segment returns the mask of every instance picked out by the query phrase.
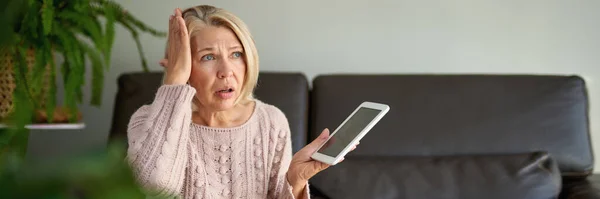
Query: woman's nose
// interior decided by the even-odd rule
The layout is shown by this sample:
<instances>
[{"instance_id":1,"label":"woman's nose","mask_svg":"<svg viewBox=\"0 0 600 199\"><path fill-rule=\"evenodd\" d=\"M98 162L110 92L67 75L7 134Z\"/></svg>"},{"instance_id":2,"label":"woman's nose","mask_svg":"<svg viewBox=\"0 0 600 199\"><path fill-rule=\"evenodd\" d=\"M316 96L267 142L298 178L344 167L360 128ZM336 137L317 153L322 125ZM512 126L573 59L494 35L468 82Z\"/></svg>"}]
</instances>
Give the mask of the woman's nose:
<instances>
[{"instance_id":1,"label":"woman's nose","mask_svg":"<svg viewBox=\"0 0 600 199\"><path fill-rule=\"evenodd\" d=\"M218 77L221 78L225 78L229 77L233 75L232 65L230 61L228 60L223 60L221 64L220 69L218 73Z\"/></svg>"}]
</instances>

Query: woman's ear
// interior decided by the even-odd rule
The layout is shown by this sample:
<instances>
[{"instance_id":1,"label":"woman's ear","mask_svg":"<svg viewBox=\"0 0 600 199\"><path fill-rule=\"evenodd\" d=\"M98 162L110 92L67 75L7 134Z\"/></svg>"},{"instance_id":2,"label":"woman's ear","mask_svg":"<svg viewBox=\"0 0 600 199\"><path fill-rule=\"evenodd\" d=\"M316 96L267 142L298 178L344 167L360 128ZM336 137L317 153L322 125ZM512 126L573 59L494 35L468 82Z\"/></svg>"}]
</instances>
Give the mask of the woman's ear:
<instances>
[{"instance_id":1,"label":"woman's ear","mask_svg":"<svg viewBox=\"0 0 600 199\"><path fill-rule=\"evenodd\" d=\"M159 64L163 67L167 67L168 65L168 60L166 59L161 59L159 62Z\"/></svg>"}]
</instances>

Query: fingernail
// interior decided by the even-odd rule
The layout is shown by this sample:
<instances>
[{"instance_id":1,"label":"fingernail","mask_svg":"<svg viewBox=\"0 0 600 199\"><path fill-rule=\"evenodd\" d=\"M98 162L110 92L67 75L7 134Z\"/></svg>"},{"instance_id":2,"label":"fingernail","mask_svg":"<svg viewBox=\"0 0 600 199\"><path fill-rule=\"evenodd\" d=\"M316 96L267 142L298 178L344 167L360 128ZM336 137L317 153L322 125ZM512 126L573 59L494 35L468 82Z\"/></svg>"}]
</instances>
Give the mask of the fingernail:
<instances>
[{"instance_id":1,"label":"fingernail","mask_svg":"<svg viewBox=\"0 0 600 199\"><path fill-rule=\"evenodd\" d=\"M323 132L321 136L321 139L326 139L328 137L327 133Z\"/></svg>"}]
</instances>

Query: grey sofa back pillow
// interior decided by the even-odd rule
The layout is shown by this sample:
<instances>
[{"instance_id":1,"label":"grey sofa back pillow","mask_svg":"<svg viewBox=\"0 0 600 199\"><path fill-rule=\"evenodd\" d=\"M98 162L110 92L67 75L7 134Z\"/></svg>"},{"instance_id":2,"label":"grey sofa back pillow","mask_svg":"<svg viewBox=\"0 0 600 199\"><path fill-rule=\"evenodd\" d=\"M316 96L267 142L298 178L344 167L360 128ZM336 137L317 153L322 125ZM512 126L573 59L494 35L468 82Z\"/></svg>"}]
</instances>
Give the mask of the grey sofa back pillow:
<instances>
[{"instance_id":1,"label":"grey sofa back pillow","mask_svg":"<svg viewBox=\"0 0 600 199\"><path fill-rule=\"evenodd\" d=\"M557 197L561 189L561 178L556 162L545 152L534 152L521 154L427 157L349 157L341 163L327 169L313 177L311 182L314 187L324 194L333 199L344 198L363 199L552 199Z\"/></svg>"}]
</instances>

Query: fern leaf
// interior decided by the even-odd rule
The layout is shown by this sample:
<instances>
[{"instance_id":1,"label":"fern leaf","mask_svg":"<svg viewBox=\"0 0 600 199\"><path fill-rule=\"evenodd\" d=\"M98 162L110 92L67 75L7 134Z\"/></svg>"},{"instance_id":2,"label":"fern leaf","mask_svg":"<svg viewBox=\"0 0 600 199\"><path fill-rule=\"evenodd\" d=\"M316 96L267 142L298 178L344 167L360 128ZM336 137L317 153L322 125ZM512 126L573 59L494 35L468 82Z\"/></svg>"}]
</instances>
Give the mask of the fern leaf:
<instances>
[{"instance_id":1,"label":"fern leaf","mask_svg":"<svg viewBox=\"0 0 600 199\"><path fill-rule=\"evenodd\" d=\"M25 80L24 70L27 66L25 59L26 55L26 48L22 46L18 46L13 57L17 58L16 67L13 67L13 71L15 75L16 88L13 92L13 103L14 109L19 111L13 111L9 118L8 124L17 128L12 128L6 131L8 136L2 136L1 139L4 143L0 143L0 145L12 145L8 147L14 149L20 157L24 157L26 153L28 137L29 133L25 126L33 121L33 115L34 111L29 92L29 89Z\"/></svg>"},{"instance_id":2,"label":"fern leaf","mask_svg":"<svg viewBox=\"0 0 600 199\"><path fill-rule=\"evenodd\" d=\"M144 54L139 37L137 30L132 27L128 22L122 19L117 20L127 29L130 31L133 38L136 43L136 44L141 61L144 72L149 72L149 70Z\"/></svg>"},{"instance_id":3,"label":"fern leaf","mask_svg":"<svg viewBox=\"0 0 600 199\"><path fill-rule=\"evenodd\" d=\"M53 59L52 50L51 46L47 45L49 46L46 46L46 50L44 52L46 53L46 57L48 57L48 62L50 69L49 79L48 85L49 89L46 93L45 99L46 105L46 113L49 123L53 121L54 112L56 104L56 71L55 60Z\"/></svg>"},{"instance_id":4,"label":"fern leaf","mask_svg":"<svg viewBox=\"0 0 600 199\"><path fill-rule=\"evenodd\" d=\"M125 9L119 4L115 2L111 1L101 1L101 5L102 4L104 8L109 8L114 12L110 14L115 14L116 17L127 21L134 26L138 28L143 32L147 32L153 35L154 36L158 36L162 37L166 36L166 32L160 31L157 30L148 26L136 18L134 17Z\"/></svg>"},{"instance_id":5,"label":"fern leaf","mask_svg":"<svg viewBox=\"0 0 600 199\"><path fill-rule=\"evenodd\" d=\"M19 83L20 82L22 88L26 94L27 99L31 99L30 89L28 83L26 75L27 73L27 69L28 67L26 61L27 51L27 47L23 46L19 46L18 45L16 54L17 62L14 73L15 75L15 82Z\"/></svg>"},{"instance_id":6,"label":"fern leaf","mask_svg":"<svg viewBox=\"0 0 600 199\"><path fill-rule=\"evenodd\" d=\"M43 31L44 35L48 35L50 33L52 25L52 23L54 19L54 11L53 0L45 0L43 1L42 10L42 17Z\"/></svg>"},{"instance_id":7,"label":"fern leaf","mask_svg":"<svg viewBox=\"0 0 600 199\"><path fill-rule=\"evenodd\" d=\"M68 62L64 62L62 67L63 69L63 74L65 75L64 90L64 105L70 109L71 108L76 107L76 92L75 94L76 85L75 81L76 81L73 76L74 72L71 69L70 63Z\"/></svg>"},{"instance_id":8,"label":"fern leaf","mask_svg":"<svg viewBox=\"0 0 600 199\"><path fill-rule=\"evenodd\" d=\"M76 90L77 96L77 101L80 103L84 102L83 101L83 94L82 87L85 83L85 71L86 67L85 62L85 51L82 47L81 43L77 40L78 55L80 59L81 62L78 64L80 64L76 71L76 75L78 75L77 83L78 85Z\"/></svg>"},{"instance_id":9,"label":"fern leaf","mask_svg":"<svg viewBox=\"0 0 600 199\"><path fill-rule=\"evenodd\" d=\"M92 94L90 103L95 106L100 107L102 98L103 86L104 72L102 64L102 60L99 53L95 51L92 47L82 42L82 46L92 63Z\"/></svg>"},{"instance_id":10,"label":"fern leaf","mask_svg":"<svg viewBox=\"0 0 600 199\"><path fill-rule=\"evenodd\" d=\"M16 132L13 132L10 140L12 140L16 137L21 135L16 133L24 133L24 127L33 121L33 107L29 91L29 87L26 80L26 70L27 66L26 59L26 54L27 48L24 46L17 46L16 49L11 49L14 58L16 58L15 67L13 67L13 72L15 75L15 80L16 86L13 92L13 105L14 110L10 116L8 123L11 123L12 126L16 127Z\"/></svg>"},{"instance_id":11,"label":"fern leaf","mask_svg":"<svg viewBox=\"0 0 600 199\"><path fill-rule=\"evenodd\" d=\"M37 31L38 23L37 10L39 10L39 6L35 3L31 3L21 22L21 25L19 30L18 33L22 35L27 35L33 37L34 39L38 38L38 29Z\"/></svg>"},{"instance_id":12,"label":"fern leaf","mask_svg":"<svg viewBox=\"0 0 600 199\"><path fill-rule=\"evenodd\" d=\"M78 63L80 63L76 44L75 43L77 39L72 34L63 29L57 29L56 33L60 41L63 45L63 53L65 60L63 63L61 70L63 74L64 90L64 104L70 109L76 108L76 94L78 79L76 78L81 78L76 76L76 71Z\"/></svg>"},{"instance_id":13,"label":"fern leaf","mask_svg":"<svg viewBox=\"0 0 600 199\"><path fill-rule=\"evenodd\" d=\"M91 15L83 14L70 11L61 11L57 17L63 20L76 24L76 26L64 27L65 28L73 29L79 31L92 40L98 49L103 50L106 48L105 45L104 38L102 34L102 30L101 25L97 18L96 18Z\"/></svg>"},{"instance_id":14,"label":"fern leaf","mask_svg":"<svg viewBox=\"0 0 600 199\"><path fill-rule=\"evenodd\" d=\"M129 21L134 25L144 32L147 32L154 36L158 36L162 37L166 36L166 32L162 31L159 31L146 25L142 22L134 17L130 14L129 13L125 13L124 15L125 19Z\"/></svg>"},{"instance_id":15,"label":"fern leaf","mask_svg":"<svg viewBox=\"0 0 600 199\"><path fill-rule=\"evenodd\" d=\"M111 55L112 47L114 42L115 34L115 21L116 21L114 13L114 9L110 8L106 8L107 13L105 16L106 20L105 31L105 48L103 53L104 53L106 68L108 69L110 66Z\"/></svg>"},{"instance_id":16,"label":"fern leaf","mask_svg":"<svg viewBox=\"0 0 600 199\"><path fill-rule=\"evenodd\" d=\"M39 104L38 100L43 100L40 95L42 94L43 88L43 73L45 72L47 60L46 59L46 53L44 52L45 48L34 48L35 58L35 63L33 67L31 72L29 73L31 77L30 86L30 88L34 102L35 102L34 106L36 109L41 108Z\"/></svg>"}]
</instances>

